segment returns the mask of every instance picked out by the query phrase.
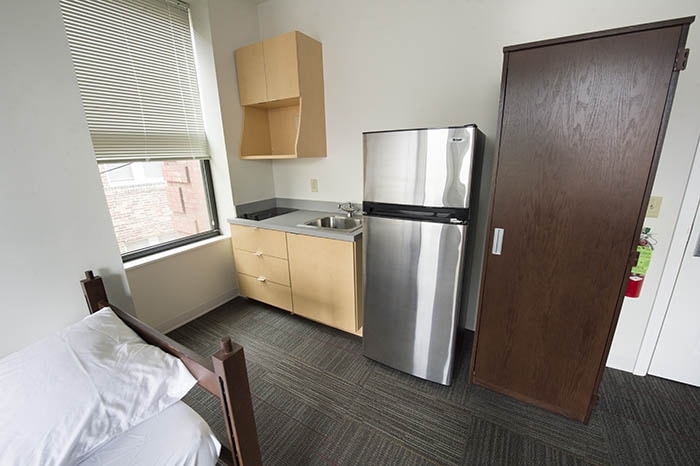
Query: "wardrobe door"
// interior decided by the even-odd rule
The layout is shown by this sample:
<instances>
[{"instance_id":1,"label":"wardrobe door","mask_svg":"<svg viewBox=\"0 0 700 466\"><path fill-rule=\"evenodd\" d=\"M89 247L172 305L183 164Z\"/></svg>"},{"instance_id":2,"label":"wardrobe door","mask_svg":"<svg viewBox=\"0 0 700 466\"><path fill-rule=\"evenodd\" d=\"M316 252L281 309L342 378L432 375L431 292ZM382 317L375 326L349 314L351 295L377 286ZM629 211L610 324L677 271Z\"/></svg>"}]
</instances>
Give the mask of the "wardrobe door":
<instances>
[{"instance_id":1,"label":"wardrobe door","mask_svg":"<svg viewBox=\"0 0 700 466\"><path fill-rule=\"evenodd\" d=\"M621 304L621 294L629 270L630 254L638 234L638 223L655 168L655 153L674 71L674 64L684 26L676 26L530 46L506 48L496 175L491 208L491 231L486 257L472 368L472 382L586 422ZM503 229L499 254L490 253L495 229Z\"/></svg>"}]
</instances>

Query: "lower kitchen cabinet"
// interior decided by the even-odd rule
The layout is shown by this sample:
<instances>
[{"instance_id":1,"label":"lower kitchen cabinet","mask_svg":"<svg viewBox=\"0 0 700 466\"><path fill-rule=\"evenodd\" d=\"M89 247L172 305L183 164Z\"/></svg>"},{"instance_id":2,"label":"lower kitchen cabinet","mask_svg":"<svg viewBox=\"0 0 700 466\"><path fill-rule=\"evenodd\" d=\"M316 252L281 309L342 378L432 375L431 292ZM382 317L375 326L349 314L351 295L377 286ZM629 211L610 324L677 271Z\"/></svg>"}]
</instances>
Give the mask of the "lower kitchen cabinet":
<instances>
[{"instance_id":1,"label":"lower kitchen cabinet","mask_svg":"<svg viewBox=\"0 0 700 466\"><path fill-rule=\"evenodd\" d=\"M287 240L290 276L294 313L321 323L352 333L357 333L362 325L361 266L362 254L362 240L352 242L288 233Z\"/></svg>"},{"instance_id":2,"label":"lower kitchen cabinet","mask_svg":"<svg viewBox=\"0 0 700 466\"><path fill-rule=\"evenodd\" d=\"M233 250L240 291L243 295L289 311L293 311L288 267L286 237L284 232L238 225L232 225L231 230Z\"/></svg>"},{"instance_id":3,"label":"lower kitchen cabinet","mask_svg":"<svg viewBox=\"0 0 700 466\"><path fill-rule=\"evenodd\" d=\"M348 332L358 334L362 326L362 288L361 284L362 258L362 240L352 241L337 240L240 225L231 225L233 252L241 295L272 305L329 326Z\"/></svg>"}]
</instances>

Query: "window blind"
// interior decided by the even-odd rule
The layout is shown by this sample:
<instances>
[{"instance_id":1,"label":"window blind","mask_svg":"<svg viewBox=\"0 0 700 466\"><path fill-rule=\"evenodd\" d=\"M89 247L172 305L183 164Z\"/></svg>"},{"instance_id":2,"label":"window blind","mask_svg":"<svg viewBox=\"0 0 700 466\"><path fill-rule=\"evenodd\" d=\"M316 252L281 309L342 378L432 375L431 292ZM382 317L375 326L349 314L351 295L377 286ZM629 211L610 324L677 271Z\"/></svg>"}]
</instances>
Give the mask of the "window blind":
<instances>
[{"instance_id":1,"label":"window blind","mask_svg":"<svg viewBox=\"0 0 700 466\"><path fill-rule=\"evenodd\" d=\"M98 161L126 161L140 159L208 158L208 149L202 119L188 10L185 3L160 0L61 0L62 13L89 129Z\"/></svg>"}]
</instances>

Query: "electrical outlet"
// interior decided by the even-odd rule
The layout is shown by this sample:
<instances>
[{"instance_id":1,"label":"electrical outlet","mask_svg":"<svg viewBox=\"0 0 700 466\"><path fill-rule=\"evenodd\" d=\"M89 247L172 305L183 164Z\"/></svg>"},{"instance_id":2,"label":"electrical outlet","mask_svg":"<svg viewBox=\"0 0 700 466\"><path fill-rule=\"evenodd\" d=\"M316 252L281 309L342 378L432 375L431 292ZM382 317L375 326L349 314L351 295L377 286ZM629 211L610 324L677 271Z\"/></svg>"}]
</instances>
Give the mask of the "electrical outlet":
<instances>
[{"instance_id":1,"label":"electrical outlet","mask_svg":"<svg viewBox=\"0 0 700 466\"><path fill-rule=\"evenodd\" d=\"M660 210L663 198L659 196L651 196L646 213L646 218L658 218Z\"/></svg>"},{"instance_id":2,"label":"electrical outlet","mask_svg":"<svg viewBox=\"0 0 700 466\"><path fill-rule=\"evenodd\" d=\"M313 177L310 181L311 192L318 192L318 179L314 178Z\"/></svg>"}]
</instances>

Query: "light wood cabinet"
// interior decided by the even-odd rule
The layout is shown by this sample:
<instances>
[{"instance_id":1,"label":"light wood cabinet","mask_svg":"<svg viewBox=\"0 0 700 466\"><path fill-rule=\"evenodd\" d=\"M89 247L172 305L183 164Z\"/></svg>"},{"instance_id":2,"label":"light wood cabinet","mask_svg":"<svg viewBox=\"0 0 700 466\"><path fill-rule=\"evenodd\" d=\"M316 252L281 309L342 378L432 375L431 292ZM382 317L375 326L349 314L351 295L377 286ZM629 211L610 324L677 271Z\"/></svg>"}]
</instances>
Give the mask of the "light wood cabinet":
<instances>
[{"instance_id":1,"label":"light wood cabinet","mask_svg":"<svg viewBox=\"0 0 700 466\"><path fill-rule=\"evenodd\" d=\"M238 273L240 293L243 295L280 308L291 312L293 308L290 287L275 283L262 277L254 277L249 275Z\"/></svg>"},{"instance_id":2,"label":"light wood cabinet","mask_svg":"<svg viewBox=\"0 0 700 466\"><path fill-rule=\"evenodd\" d=\"M240 100L243 107L243 131L241 145L241 159L265 159L311 157L326 157L326 149L324 91L321 43L297 31L293 31L264 41L235 50Z\"/></svg>"},{"instance_id":3,"label":"light wood cabinet","mask_svg":"<svg viewBox=\"0 0 700 466\"><path fill-rule=\"evenodd\" d=\"M298 32L291 32L263 41L263 49L265 69L265 81L267 85L267 101L277 101L301 96L299 68L299 52L306 52L303 48L305 41L312 41L320 47L320 43ZM300 44L302 49L298 50Z\"/></svg>"},{"instance_id":4,"label":"light wood cabinet","mask_svg":"<svg viewBox=\"0 0 700 466\"><path fill-rule=\"evenodd\" d=\"M290 233L249 226L231 225L231 233L235 264L241 295L278 307L318 322L350 333L359 334L363 322L361 277L362 267L362 240L344 241Z\"/></svg>"},{"instance_id":5,"label":"light wood cabinet","mask_svg":"<svg viewBox=\"0 0 700 466\"><path fill-rule=\"evenodd\" d=\"M251 227L238 225L231 225L231 235L234 248L241 249L255 253L258 252L267 255L285 259L287 258L287 252L286 237L284 232L255 227Z\"/></svg>"},{"instance_id":6,"label":"light wood cabinet","mask_svg":"<svg viewBox=\"0 0 700 466\"><path fill-rule=\"evenodd\" d=\"M246 296L289 311L293 309L288 267L286 237L284 232L238 225L231 225L231 236L240 291L242 295Z\"/></svg>"},{"instance_id":7,"label":"light wood cabinet","mask_svg":"<svg viewBox=\"0 0 700 466\"><path fill-rule=\"evenodd\" d=\"M259 252L253 252L237 249L235 256L235 265L238 272L252 276L259 277L264 277L269 280L286 286L290 286L288 261L280 258L263 254Z\"/></svg>"},{"instance_id":8,"label":"light wood cabinet","mask_svg":"<svg viewBox=\"0 0 700 466\"><path fill-rule=\"evenodd\" d=\"M250 105L267 101L267 86L265 78L265 68L262 41L242 48L235 51L235 58L237 66L237 73L240 99L241 105Z\"/></svg>"},{"instance_id":9,"label":"light wood cabinet","mask_svg":"<svg viewBox=\"0 0 700 466\"><path fill-rule=\"evenodd\" d=\"M361 241L351 242L288 233L287 237L294 313L333 327L356 334L362 324L361 301Z\"/></svg>"}]
</instances>

